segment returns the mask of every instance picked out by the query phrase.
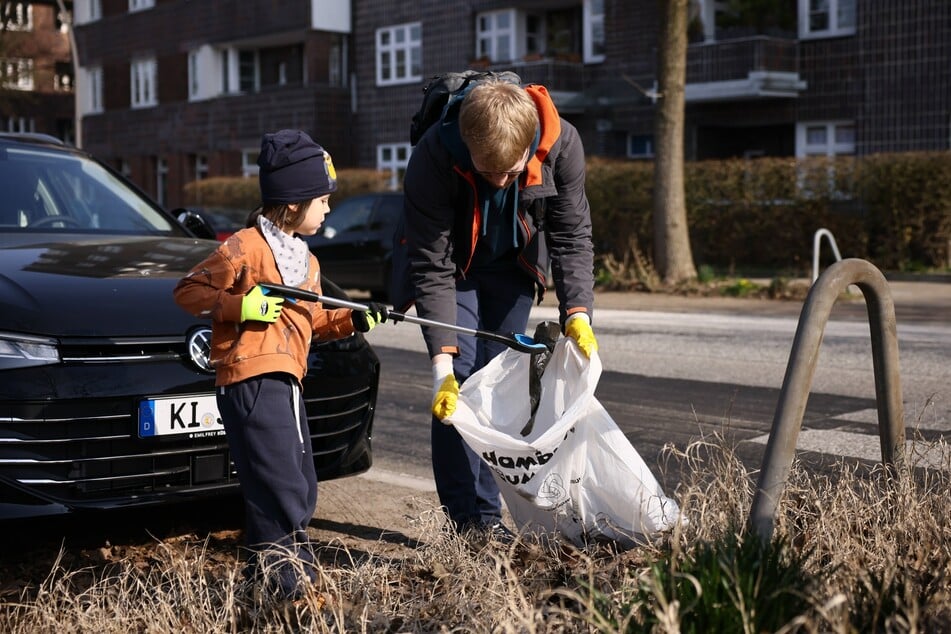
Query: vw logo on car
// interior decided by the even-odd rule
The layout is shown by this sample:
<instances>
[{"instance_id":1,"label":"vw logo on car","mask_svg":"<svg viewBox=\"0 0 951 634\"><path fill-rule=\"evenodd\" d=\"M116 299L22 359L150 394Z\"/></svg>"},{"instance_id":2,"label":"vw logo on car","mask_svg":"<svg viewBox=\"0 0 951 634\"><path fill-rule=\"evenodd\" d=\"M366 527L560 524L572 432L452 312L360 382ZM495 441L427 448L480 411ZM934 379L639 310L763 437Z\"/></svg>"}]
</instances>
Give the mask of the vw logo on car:
<instances>
[{"instance_id":1,"label":"vw logo on car","mask_svg":"<svg viewBox=\"0 0 951 634\"><path fill-rule=\"evenodd\" d=\"M214 370L210 362L211 340L211 328L203 326L196 329L189 333L186 339L186 346L191 361L201 370L212 374Z\"/></svg>"}]
</instances>

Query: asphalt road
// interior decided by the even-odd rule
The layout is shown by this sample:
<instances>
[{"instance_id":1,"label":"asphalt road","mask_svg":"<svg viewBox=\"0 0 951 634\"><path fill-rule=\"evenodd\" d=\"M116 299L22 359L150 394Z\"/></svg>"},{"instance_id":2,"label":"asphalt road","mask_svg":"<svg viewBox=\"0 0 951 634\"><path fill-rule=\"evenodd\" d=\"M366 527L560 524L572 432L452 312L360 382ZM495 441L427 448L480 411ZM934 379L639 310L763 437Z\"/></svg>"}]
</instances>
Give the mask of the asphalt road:
<instances>
[{"instance_id":1,"label":"asphalt road","mask_svg":"<svg viewBox=\"0 0 951 634\"><path fill-rule=\"evenodd\" d=\"M715 432L737 443L737 453L752 469L759 466L771 427L802 303L737 300L733 302L698 302L687 308L670 298L661 306L655 297L649 311L620 307L596 309L596 329L604 369L596 395L644 459L654 469L666 489L675 486L677 473L662 473L662 449L668 442L681 449L691 442ZM836 310L826 328L797 448L803 460L845 456L870 462L880 459L870 335L861 300ZM431 481L428 402L431 395L431 373L418 328L408 324L381 325L369 334L383 365L374 439L375 465L369 477L408 477L422 486ZM951 313L915 307L922 319L912 319L913 310L903 302L898 324L902 388L909 442L923 445L951 431ZM538 321L557 318L554 308L543 306L533 310L529 333ZM625 306L624 298L601 298L600 305ZM626 302L651 303L635 296Z\"/></svg>"}]
</instances>

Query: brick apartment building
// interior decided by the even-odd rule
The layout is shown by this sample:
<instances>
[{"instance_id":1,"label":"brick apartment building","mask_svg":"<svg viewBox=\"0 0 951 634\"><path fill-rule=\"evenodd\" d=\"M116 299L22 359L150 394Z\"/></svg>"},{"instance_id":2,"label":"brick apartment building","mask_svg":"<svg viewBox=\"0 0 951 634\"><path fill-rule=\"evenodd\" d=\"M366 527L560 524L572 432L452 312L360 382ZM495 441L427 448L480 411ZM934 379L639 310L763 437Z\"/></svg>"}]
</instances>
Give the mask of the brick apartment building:
<instances>
[{"instance_id":1,"label":"brick apartment building","mask_svg":"<svg viewBox=\"0 0 951 634\"><path fill-rule=\"evenodd\" d=\"M7 2L0 3L0 131L44 133L69 141L73 139L74 104L73 93L73 74L67 28L63 22L56 2ZM67 11L72 2L66 2Z\"/></svg>"},{"instance_id":2,"label":"brick apartment building","mask_svg":"<svg viewBox=\"0 0 951 634\"><path fill-rule=\"evenodd\" d=\"M589 154L645 159L651 157L658 23L657 0L416 0L75 0L75 19L80 68L77 80L83 146L117 166L170 207L181 204L181 187L190 180L217 175L252 174L260 132L281 127L302 127L330 149L338 165L375 167L398 173L409 157L408 125L428 77L444 71L469 67L514 70L526 81L546 84L564 116L579 127ZM688 64L686 145L688 159L947 150L951 147L951 1L934 0L762 0L745 14L730 12L730 2L692 0Z\"/></svg>"}]
</instances>

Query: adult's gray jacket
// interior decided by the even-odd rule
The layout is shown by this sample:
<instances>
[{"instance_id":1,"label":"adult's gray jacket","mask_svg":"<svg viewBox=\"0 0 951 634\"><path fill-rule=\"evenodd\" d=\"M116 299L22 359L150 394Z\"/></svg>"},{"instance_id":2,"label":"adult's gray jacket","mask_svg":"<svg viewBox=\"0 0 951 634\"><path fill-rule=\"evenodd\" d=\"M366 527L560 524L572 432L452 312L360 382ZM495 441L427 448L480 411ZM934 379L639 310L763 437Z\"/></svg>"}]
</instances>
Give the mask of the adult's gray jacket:
<instances>
[{"instance_id":1,"label":"adult's gray jacket","mask_svg":"<svg viewBox=\"0 0 951 634\"><path fill-rule=\"evenodd\" d=\"M585 193L585 156L577 129L559 116L544 86L530 85L525 88L537 105L541 124L538 146L520 179L517 212L517 261L519 269L536 281L539 304L545 292L549 261L562 323L575 312L593 313L593 253L590 211ZM426 132L412 153L404 179L405 205L403 227L396 237L393 276L410 282L401 288L400 282L394 283L392 301L398 310L415 303L419 317L456 324L455 281L469 272L483 220L471 160L460 165L442 139L437 123ZM458 353L456 333L444 329L423 328L429 354ZM402 270L399 251L403 250L408 272Z\"/></svg>"}]
</instances>

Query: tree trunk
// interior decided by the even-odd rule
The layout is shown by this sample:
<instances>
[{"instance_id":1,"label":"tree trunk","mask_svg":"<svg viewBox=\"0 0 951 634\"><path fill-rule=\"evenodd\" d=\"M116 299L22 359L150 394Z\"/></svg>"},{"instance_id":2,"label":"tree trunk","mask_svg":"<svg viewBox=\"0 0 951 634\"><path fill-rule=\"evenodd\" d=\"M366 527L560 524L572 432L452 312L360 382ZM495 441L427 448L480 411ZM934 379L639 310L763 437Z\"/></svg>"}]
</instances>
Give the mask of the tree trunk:
<instances>
[{"instance_id":1,"label":"tree trunk","mask_svg":"<svg viewBox=\"0 0 951 634\"><path fill-rule=\"evenodd\" d=\"M655 123L654 216L654 237L655 267L665 284L674 284L695 278L697 274L692 255L687 224L684 187L684 98L686 70L688 0L659 0L661 16L661 27L658 51L659 99Z\"/></svg>"}]
</instances>

